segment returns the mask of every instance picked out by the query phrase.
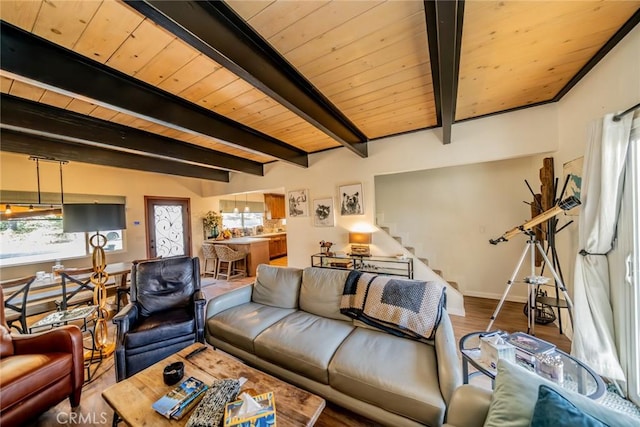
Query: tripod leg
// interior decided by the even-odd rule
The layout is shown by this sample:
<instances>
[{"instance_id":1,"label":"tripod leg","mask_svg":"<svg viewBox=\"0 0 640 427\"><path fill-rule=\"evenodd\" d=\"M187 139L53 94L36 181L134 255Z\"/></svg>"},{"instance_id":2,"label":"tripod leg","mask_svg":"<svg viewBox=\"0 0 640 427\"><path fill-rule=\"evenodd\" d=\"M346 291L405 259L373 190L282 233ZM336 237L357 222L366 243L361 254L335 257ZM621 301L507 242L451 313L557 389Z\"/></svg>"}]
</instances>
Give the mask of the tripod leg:
<instances>
[{"instance_id":1,"label":"tripod leg","mask_svg":"<svg viewBox=\"0 0 640 427\"><path fill-rule=\"evenodd\" d=\"M490 319L490 322L486 330L486 331L490 331L497 316L503 305L507 295L520 269L526 255L529 246L526 246L523 251L510 279L507 282L507 286L497 307Z\"/></svg>"},{"instance_id":2,"label":"tripod leg","mask_svg":"<svg viewBox=\"0 0 640 427\"><path fill-rule=\"evenodd\" d=\"M574 327L573 318L572 311L573 313L573 305L565 286L562 280L553 267L548 258L544 252L540 244L536 243L538 249L542 255L550 270L553 276L560 288L565 298L572 328Z\"/></svg>"}]
</instances>

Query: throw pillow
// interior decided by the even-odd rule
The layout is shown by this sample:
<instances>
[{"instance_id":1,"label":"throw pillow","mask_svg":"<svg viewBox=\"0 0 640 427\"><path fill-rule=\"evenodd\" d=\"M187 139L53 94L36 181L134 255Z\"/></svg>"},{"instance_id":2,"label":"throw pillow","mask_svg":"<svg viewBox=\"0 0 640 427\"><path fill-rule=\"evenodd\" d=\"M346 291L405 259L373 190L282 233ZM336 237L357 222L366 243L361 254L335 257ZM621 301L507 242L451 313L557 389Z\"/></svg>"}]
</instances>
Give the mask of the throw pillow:
<instances>
[{"instance_id":1,"label":"throw pillow","mask_svg":"<svg viewBox=\"0 0 640 427\"><path fill-rule=\"evenodd\" d=\"M544 385L540 385L538 395L538 399L535 405L533 416L531 423L531 427L609 427L597 419L581 411L567 399L548 386Z\"/></svg>"},{"instance_id":2,"label":"throw pillow","mask_svg":"<svg viewBox=\"0 0 640 427\"><path fill-rule=\"evenodd\" d=\"M599 404L595 401L586 397L563 388L522 367L500 358L498 365L495 386L484 427L526 427L530 425L538 393L538 387L543 384L548 386L566 398L580 410L595 417L608 425L624 427L637 427L637 422L630 417Z\"/></svg>"}]
</instances>

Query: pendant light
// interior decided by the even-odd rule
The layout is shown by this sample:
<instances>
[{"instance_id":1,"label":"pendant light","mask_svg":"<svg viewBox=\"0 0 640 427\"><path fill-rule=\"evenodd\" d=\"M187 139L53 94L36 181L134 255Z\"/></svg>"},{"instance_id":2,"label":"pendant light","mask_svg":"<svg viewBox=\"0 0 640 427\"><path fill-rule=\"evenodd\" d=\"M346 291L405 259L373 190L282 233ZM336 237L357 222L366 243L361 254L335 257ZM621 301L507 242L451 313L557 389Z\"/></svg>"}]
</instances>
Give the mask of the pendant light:
<instances>
[{"instance_id":1,"label":"pendant light","mask_svg":"<svg viewBox=\"0 0 640 427\"><path fill-rule=\"evenodd\" d=\"M247 196L245 193L245 204L244 211L245 213L249 213L250 211L250 209L247 202Z\"/></svg>"},{"instance_id":2,"label":"pendant light","mask_svg":"<svg viewBox=\"0 0 640 427\"><path fill-rule=\"evenodd\" d=\"M240 213L239 212L237 205L237 196L234 195L234 206L233 213L238 214L236 213Z\"/></svg>"}]
</instances>

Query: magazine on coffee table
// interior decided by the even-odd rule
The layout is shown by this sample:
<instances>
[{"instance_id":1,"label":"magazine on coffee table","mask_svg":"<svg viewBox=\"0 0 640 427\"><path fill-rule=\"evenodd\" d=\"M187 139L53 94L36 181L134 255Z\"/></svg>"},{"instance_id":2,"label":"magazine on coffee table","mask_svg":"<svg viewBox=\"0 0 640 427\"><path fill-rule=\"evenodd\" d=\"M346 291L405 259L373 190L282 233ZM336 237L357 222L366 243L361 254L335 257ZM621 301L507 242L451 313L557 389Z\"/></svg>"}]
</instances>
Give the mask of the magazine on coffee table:
<instances>
[{"instance_id":1,"label":"magazine on coffee table","mask_svg":"<svg viewBox=\"0 0 640 427\"><path fill-rule=\"evenodd\" d=\"M152 407L156 411L167 418L179 419L191 409L203 396L208 387L205 383L193 377L189 377L176 386L170 391L153 403Z\"/></svg>"}]
</instances>

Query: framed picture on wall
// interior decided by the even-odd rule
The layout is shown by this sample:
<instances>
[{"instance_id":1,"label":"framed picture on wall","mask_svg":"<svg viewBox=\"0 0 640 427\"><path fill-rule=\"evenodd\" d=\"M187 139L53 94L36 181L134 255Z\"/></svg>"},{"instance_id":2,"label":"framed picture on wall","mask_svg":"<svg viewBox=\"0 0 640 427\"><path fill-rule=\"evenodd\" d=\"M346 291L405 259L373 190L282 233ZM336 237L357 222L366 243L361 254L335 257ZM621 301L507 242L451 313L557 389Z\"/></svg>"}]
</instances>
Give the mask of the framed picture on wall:
<instances>
[{"instance_id":1,"label":"framed picture on wall","mask_svg":"<svg viewBox=\"0 0 640 427\"><path fill-rule=\"evenodd\" d=\"M563 170L564 178L568 181L563 199L566 199L567 197L574 196L580 200L581 200L582 173L584 157L580 157L563 164ZM566 212L567 215L574 216L578 216L580 212L580 206L577 206Z\"/></svg>"},{"instance_id":2,"label":"framed picture on wall","mask_svg":"<svg viewBox=\"0 0 640 427\"><path fill-rule=\"evenodd\" d=\"M313 200L313 216L314 226L319 227L332 227L335 225L334 216L333 198L325 198L321 199L317 199Z\"/></svg>"},{"instance_id":3,"label":"framed picture on wall","mask_svg":"<svg viewBox=\"0 0 640 427\"><path fill-rule=\"evenodd\" d=\"M344 185L339 187L340 211L341 215L364 215L364 203L362 185L363 184L359 183L358 184Z\"/></svg>"},{"instance_id":4,"label":"framed picture on wall","mask_svg":"<svg viewBox=\"0 0 640 427\"><path fill-rule=\"evenodd\" d=\"M308 192L307 188L302 190L294 190L288 192L288 199L289 217L305 217L309 215L309 205Z\"/></svg>"}]
</instances>

